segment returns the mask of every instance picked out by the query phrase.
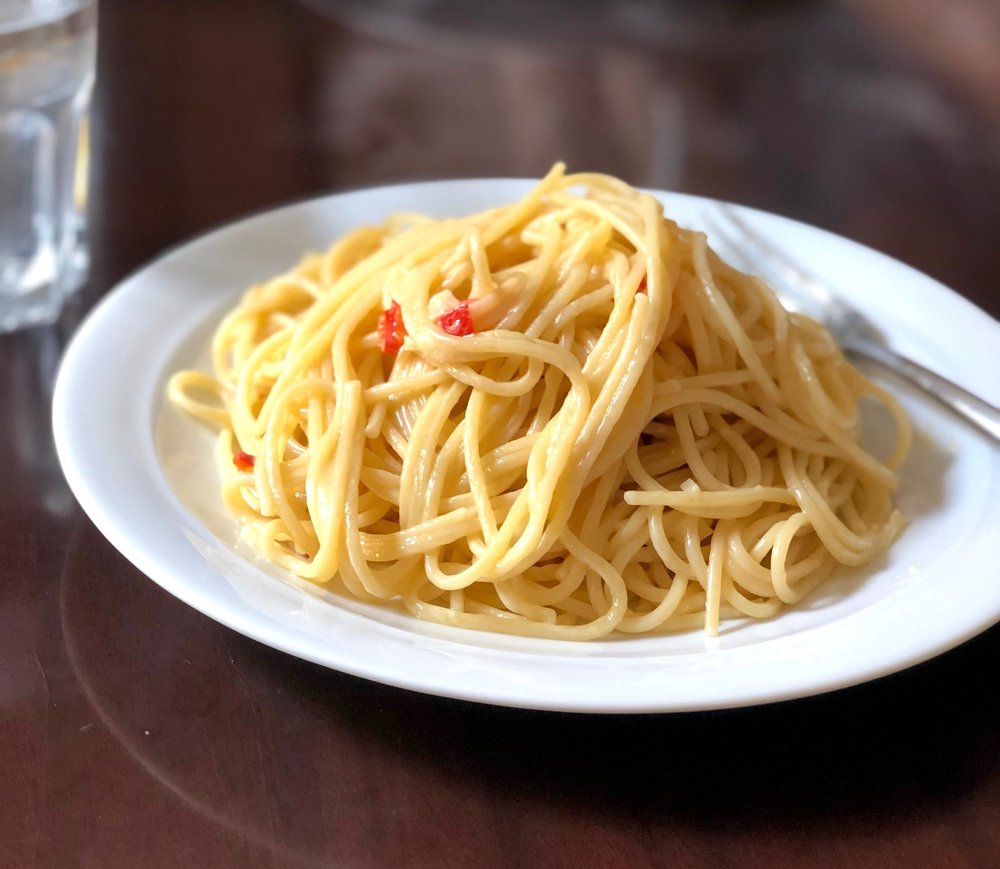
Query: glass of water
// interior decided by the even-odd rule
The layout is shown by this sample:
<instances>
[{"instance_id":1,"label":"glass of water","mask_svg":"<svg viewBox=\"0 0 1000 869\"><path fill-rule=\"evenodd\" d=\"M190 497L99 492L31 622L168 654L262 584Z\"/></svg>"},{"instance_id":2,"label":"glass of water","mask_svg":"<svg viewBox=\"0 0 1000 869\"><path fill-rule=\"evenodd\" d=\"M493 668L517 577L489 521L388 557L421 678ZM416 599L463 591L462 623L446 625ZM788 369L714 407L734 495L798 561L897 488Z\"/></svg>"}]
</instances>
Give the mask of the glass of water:
<instances>
[{"instance_id":1,"label":"glass of water","mask_svg":"<svg viewBox=\"0 0 1000 869\"><path fill-rule=\"evenodd\" d=\"M96 0L0 0L0 332L53 321L59 314L65 299L85 282L88 270L86 219L89 146L87 117L94 78L96 35Z\"/></svg>"}]
</instances>

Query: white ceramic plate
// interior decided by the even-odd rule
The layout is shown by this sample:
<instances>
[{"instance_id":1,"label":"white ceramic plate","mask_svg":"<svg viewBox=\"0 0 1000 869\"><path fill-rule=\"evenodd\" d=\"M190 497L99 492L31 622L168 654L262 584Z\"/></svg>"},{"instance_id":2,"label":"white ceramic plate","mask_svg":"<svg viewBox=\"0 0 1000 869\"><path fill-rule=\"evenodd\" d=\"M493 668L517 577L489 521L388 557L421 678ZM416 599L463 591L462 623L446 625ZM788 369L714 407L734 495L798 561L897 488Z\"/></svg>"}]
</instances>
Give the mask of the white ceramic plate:
<instances>
[{"instance_id":1,"label":"white ceramic plate","mask_svg":"<svg viewBox=\"0 0 1000 869\"><path fill-rule=\"evenodd\" d=\"M236 524L222 511L210 456L212 434L164 405L164 382L177 368L206 363L205 345L221 314L249 284L290 267L306 249L322 249L335 237L358 224L376 222L392 211L420 211L440 216L468 213L518 198L530 183L503 179L404 185L332 196L276 210L218 230L164 256L120 285L90 315L67 350L54 398L54 426L59 456L72 490L99 529L137 567L171 593L222 624L301 658L377 681L439 695L528 708L601 712L694 710L757 704L832 690L891 673L949 649L1000 620L1000 580L997 563L1000 450L920 395L893 381L921 433L904 471L899 501L911 522L887 555L863 570L850 571L802 605L766 622L734 622L713 642L696 631L669 637L623 639L583 644L515 638L428 625L395 610L374 608L295 583L238 545ZM1000 404L1000 324L937 282L883 255L821 230L772 215L744 209L745 218L875 317L896 348ZM688 196L663 194L670 216L695 227L712 203Z\"/></svg>"}]
</instances>

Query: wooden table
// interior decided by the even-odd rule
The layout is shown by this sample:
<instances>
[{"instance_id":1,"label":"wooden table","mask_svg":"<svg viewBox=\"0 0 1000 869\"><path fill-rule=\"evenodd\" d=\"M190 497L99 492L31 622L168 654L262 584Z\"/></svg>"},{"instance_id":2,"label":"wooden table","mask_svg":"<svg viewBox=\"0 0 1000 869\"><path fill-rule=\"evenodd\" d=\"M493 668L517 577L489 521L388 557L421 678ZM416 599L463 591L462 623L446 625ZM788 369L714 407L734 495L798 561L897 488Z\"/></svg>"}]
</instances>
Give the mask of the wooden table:
<instances>
[{"instance_id":1,"label":"wooden table","mask_svg":"<svg viewBox=\"0 0 1000 869\"><path fill-rule=\"evenodd\" d=\"M793 3L751 40L672 33L662 22L607 41L554 46L540 25L515 34L462 38L461 25L407 30L369 19L346 23L289 0L103 0L98 94L94 117L93 280L58 326L0 337L0 861L2 867L583 867L991 867L1000 865L1000 631L996 628L938 659L875 683L815 698L738 711L647 717L541 714L448 701L373 684L304 663L224 629L160 590L120 556L81 513L60 474L49 429L51 390L61 349L82 313L117 281L163 250L246 213L331 190L419 177L541 174L553 160L780 211L872 244L941 279L996 316L1000 311L1000 121L989 56L1000 56L995 7L967 0L897 19L902 3Z\"/></svg>"}]
</instances>

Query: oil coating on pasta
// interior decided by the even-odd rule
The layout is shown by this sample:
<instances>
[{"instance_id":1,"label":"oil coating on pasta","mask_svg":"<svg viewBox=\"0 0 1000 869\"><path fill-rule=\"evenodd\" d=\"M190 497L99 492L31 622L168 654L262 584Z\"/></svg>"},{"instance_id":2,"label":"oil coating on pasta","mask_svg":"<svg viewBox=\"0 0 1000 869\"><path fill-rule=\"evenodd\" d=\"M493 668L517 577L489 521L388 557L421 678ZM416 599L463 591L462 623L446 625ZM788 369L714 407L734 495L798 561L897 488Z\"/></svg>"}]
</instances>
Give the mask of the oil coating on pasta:
<instances>
[{"instance_id":1,"label":"oil coating on pasta","mask_svg":"<svg viewBox=\"0 0 1000 869\"><path fill-rule=\"evenodd\" d=\"M724 617L768 617L800 599L841 565L863 565L886 547L903 524L890 499L910 437L909 422L893 398L854 369L821 325L785 310L767 285L728 266L710 248L703 234L682 229L664 216L660 201L606 175L567 175L559 164L522 201L463 218L439 220L401 214L380 227L361 227L285 273L250 289L218 327L212 346L214 373L180 372L169 382L169 396L180 408L220 428L217 455L223 500L262 555L296 575L363 600L401 604L419 618L476 629L573 640L702 627L714 635ZM886 405L896 421L897 449L883 462L862 449L858 402L867 395Z\"/></svg>"}]
</instances>

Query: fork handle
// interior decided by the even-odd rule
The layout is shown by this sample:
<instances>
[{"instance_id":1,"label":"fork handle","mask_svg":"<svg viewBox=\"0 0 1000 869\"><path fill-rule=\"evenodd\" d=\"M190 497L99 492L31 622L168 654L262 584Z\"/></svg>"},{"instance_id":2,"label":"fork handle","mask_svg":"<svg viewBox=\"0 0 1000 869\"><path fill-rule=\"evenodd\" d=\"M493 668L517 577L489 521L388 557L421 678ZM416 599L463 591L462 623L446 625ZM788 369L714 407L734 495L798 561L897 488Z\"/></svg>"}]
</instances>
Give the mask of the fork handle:
<instances>
[{"instance_id":1,"label":"fork handle","mask_svg":"<svg viewBox=\"0 0 1000 869\"><path fill-rule=\"evenodd\" d=\"M853 354L877 362L920 387L928 394L991 437L996 442L1000 442L1000 409L944 377L897 353L885 346L869 342L859 342L844 348Z\"/></svg>"}]
</instances>

